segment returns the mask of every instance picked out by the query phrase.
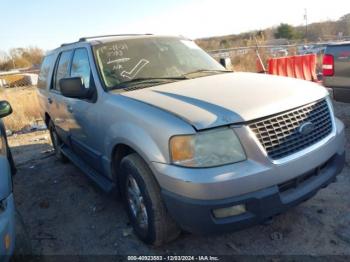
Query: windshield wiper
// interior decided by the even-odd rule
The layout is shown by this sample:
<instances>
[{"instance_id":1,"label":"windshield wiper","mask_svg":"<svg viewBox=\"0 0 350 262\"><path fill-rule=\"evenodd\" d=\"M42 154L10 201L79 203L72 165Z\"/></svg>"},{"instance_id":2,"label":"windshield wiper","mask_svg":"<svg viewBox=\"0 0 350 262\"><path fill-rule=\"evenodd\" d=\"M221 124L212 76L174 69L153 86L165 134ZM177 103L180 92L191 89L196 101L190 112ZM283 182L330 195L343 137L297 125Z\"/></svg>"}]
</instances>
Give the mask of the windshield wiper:
<instances>
[{"instance_id":1,"label":"windshield wiper","mask_svg":"<svg viewBox=\"0 0 350 262\"><path fill-rule=\"evenodd\" d=\"M185 73L184 76L187 76L192 74L201 73L227 73L231 72L232 74L232 71L228 70L219 70L203 69L200 69L190 72Z\"/></svg>"},{"instance_id":2,"label":"windshield wiper","mask_svg":"<svg viewBox=\"0 0 350 262\"><path fill-rule=\"evenodd\" d=\"M126 81L122 82L119 84L111 88L112 89L124 89L126 90L131 89L135 89L137 88L133 86L135 85L142 84L154 83L165 82L171 82L179 80L184 80L189 79L185 76L177 76L173 77L150 77L140 78L136 78ZM131 85L132 87L129 86Z\"/></svg>"}]
</instances>

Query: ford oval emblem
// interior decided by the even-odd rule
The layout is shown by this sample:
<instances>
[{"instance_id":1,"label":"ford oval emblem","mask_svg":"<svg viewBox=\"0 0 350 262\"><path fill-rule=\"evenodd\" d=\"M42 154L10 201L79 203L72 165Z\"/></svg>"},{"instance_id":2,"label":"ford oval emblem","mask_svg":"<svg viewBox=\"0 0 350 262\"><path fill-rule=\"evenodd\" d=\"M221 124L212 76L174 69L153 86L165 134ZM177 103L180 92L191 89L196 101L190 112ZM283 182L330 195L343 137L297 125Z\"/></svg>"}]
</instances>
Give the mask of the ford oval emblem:
<instances>
[{"instance_id":1,"label":"ford oval emblem","mask_svg":"<svg viewBox=\"0 0 350 262\"><path fill-rule=\"evenodd\" d=\"M307 135L311 133L315 128L314 124L311 122L306 122L304 123L300 126L298 130L300 134L305 135Z\"/></svg>"}]
</instances>

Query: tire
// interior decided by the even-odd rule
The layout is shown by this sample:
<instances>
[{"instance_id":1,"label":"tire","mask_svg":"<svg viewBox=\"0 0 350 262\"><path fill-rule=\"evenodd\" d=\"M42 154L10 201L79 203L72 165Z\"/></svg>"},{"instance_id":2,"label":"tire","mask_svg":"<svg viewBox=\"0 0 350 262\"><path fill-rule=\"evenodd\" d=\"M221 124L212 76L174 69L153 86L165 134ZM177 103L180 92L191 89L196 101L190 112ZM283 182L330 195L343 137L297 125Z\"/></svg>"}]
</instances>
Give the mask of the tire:
<instances>
[{"instance_id":1,"label":"tire","mask_svg":"<svg viewBox=\"0 0 350 262\"><path fill-rule=\"evenodd\" d=\"M56 129L52 121L50 121L49 124L49 130L52 143L54 149L55 155L57 159L64 163L68 162L68 158L62 153L61 148L61 147L63 144L62 140L59 137L56 131Z\"/></svg>"},{"instance_id":2,"label":"tire","mask_svg":"<svg viewBox=\"0 0 350 262\"><path fill-rule=\"evenodd\" d=\"M169 215L161 198L160 189L150 169L143 159L137 154L133 153L123 158L120 165L120 169L122 176L120 181L122 198L135 233L144 242L155 246L159 246L175 239L178 237L181 231L173 219ZM133 198L129 191L135 189L134 184L136 181L139 191L138 199L140 203L138 210L138 212L135 212L135 204L132 200ZM148 225L144 225L146 221Z\"/></svg>"}]
</instances>

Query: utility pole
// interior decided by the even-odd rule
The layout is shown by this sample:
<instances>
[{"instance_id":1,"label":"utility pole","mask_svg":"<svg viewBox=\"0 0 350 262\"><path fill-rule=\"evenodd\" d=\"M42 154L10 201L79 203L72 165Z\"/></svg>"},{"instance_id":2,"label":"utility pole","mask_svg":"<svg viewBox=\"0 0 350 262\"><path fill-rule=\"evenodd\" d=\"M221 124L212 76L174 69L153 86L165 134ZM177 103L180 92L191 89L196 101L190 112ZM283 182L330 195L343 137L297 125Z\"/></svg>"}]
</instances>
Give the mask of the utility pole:
<instances>
[{"instance_id":1,"label":"utility pole","mask_svg":"<svg viewBox=\"0 0 350 262\"><path fill-rule=\"evenodd\" d=\"M266 69L260 55L259 51L259 47L258 42L256 36L254 36L254 38L256 46L256 55L258 59L260 65L263 70L264 73L266 73Z\"/></svg>"},{"instance_id":2,"label":"utility pole","mask_svg":"<svg viewBox=\"0 0 350 262\"><path fill-rule=\"evenodd\" d=\"M307 14L307 10L305 7L304 11L305 11L304 15L305 25L305 39L307 39L308 29L308 19Z\"/></svg>"}]
</instances>

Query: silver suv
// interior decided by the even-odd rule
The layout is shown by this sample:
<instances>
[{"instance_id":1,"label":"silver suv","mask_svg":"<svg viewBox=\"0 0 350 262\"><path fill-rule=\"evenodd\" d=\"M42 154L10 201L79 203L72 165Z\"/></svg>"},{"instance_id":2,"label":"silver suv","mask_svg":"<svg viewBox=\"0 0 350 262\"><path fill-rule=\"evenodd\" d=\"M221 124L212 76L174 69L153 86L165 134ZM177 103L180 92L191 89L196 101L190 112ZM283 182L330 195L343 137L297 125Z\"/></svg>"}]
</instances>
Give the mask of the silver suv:
<instances>
[{"instance_id":1,"label":"silver suv","mask_svg":"<svg viewBox=\"0 0 350 262\"><path fill-rule=\"evenodd\" d=\"M39 78L38 89L43 117L50 131L57 157L64 161L69 159L107 192L115 188L120 192L136 234L146 243L160 245L177 237L181 229L195 233L206 234L239 229L262 222L309 198L333 181L344 165L344 125L334 116L332 105L326 89L316 84L289 78L247 73L234 73L226 70L193 42L185 38L148 35L119 35L84 38L75 43L65 44L49 53L43 61Z\"/></svg>"}]
</instances>

